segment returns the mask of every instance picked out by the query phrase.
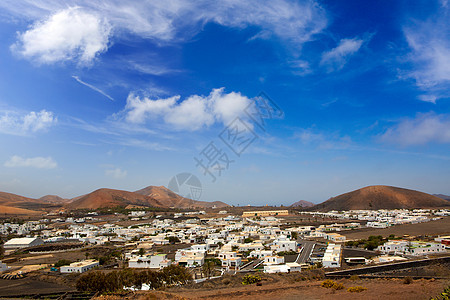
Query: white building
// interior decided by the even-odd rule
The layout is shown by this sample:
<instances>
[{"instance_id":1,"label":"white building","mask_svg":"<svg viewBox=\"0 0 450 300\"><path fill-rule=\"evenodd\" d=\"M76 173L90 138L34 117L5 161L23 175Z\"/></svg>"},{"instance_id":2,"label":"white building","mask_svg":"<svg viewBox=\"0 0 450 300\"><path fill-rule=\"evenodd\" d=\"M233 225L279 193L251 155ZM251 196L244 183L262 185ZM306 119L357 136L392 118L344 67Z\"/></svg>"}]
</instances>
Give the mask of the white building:
<instances>
[{"instance_id":1,"label":"white building","mask_svg":"<svg viewBox=\"0 0 450 300\"><path fill-rule=\"evenodd\" d=\"M99 266L99 262L95 260L83 260L85 261L75 262L70 264L70 265L61 267L60 270L61 273L83 273L98 266Z\"/></svg>"},{"instance_id":2,"label":"white building","mask_svg":"<svg viewBox=\"0 0 450 300\"><path fill-rule=\"evenodd\" d=\"M268 265L264 266L264 273L284 273L297 272L301 272L301 265L297 263L293 262L294 263L289 263L278 265Z\"/></svg>"},{"instance_id":3,"label":"white building","mask_svg":"<svg viewBox=\"0 0 450 300\"><path fill-rule=\"evenodd\" d=\"M249 257L258 258L263 258L267 256L271 256L273 255L273 251L269 250L254 250L250 252Z\"/></svg>"},{"instance_id":4,"label":"white building","mask_svg":"<svg viewBox=\"0 0 450 300\"><path fill-rule=\"evenodd\" d=\"M144 211L131 211L129 215L133 217L140 217L145 216L146 212Z\"/></svg>"},{"instance_id":5,"label":"white building","mask_svg":"<svg viewBox=\"0 0 450 300\"><path fill-rule=\"evenodd\" d=\"M292 251L297 252L297 243L298 242L289 240L286 236L281 235L278 239L274 240L273 244L270 248L276 252L287 252Z\"/></svg>"},{"instance_id":6,"label":"white building","mask_svg":"<svg viewBox=\"0 0 450 300\"><path fill-rule=\"evenodd\" d=\"M417 255L422 255L435 254L442 253L447 251L445 245L439 243L427 242L411 242L411 243L408 248L409 252L410 255L419 256Z\"/></svg>"},{"instance_id":7,"label":"white building","mask_svg":"<svg viewBox=\"0 0 450 300\"><path fill-rule=\"evenodd\" d=\"M324 268L337 268L341 266L340 262L341 258L341 245L334 244L330 243L328 245L323 258L322 260L322 264Z\"/></svg>"},{"instance_id":8,"label":"white building","mask_svg":"<svg viewBox=\"0 0 450 300\"><path fill-rule=\"evenodd\" d=\"M377 250L384 254L403 255L413 255L415 256L433 254L444 253L447 251L445 245L440 243L414 241L412 242L404 240L395 240L393 241L388 241L382 245L378 246Z\"/></svg>"},{"instance_id":9,"label":"white building","mask_svg":"<svg viewBox=\"0 0 450 300\"><path fill-rule=\"evenodd\" d=\"M346 238L346 237L337 233L327 233L325 237L325 238L334 242L345 242Z\"/></svg>"},{"instance_id":10,"label":"white building","mask_svg":"<svg viewBox=\"0 0 450 300\"><path fill-rule=\"evenodd\" d=\"M175 261L180 265L182 265L188 267L202 266L204 264L205 250L199 250L201 251L190 249L192 248L187 248L189 249L178 249L175 255Z\"/></svg>"},{"instance_id":11,"label":"white building","mask_svg":"<svg viewBox=\"0 0 450 300\"><path fill-rule=\"evenodd\" d=\"M8 241L4 244L4 249L17 249L30 247L35 246L43 245L44 243L42 239L35 237L31 238L14 238Z\"/></svg>"},{"instance_id":12,"label":"white building","mask_svg":"<svg viewBox=\"0 0 450 300\"><path fill-rule=\"evenodd\" d=\"M161 269L170 265L171 261L167 259L167 255L165 254L156 254L158 255L144 256L139 256L130 258L128 264L129 264L129 268L150 268Z\"/></svg>"},{"instance_id":13,"label":"white building","mask_svg":"<svg viewBox=\"0 0 450 300\"><path fill-rule=\"evenodd\" d=\"M265 265L274 264L283 264L284 262L284 257L282 256L265 256L264 259L264 263Z\"/></svg>"},{"instance_id":14,"label":"white building","mask_svg":"<svg viewBox=\"0 0 450 300\"><path fill-rule=\"evenodd\" d=\"M221 252L218 257L221 261L222 263L222 267L226 267L227 269L231 268L238 269L241 264L241 257L238 257L236 252Z\"/></svg>"}]
</instances>

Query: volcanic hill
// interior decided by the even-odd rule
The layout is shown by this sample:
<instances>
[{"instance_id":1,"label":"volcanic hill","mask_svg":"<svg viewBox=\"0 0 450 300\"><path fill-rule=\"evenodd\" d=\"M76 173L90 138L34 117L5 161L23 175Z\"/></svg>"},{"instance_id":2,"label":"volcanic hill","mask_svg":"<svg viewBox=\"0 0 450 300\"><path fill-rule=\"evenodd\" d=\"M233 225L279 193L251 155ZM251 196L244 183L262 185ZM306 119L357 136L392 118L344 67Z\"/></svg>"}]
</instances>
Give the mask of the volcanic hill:
<instances>
[{"instance_id":1,"label":"volcanic hill","mask_svg":"<svg viewBox=\"0 0 450 300\"><path fill-rule=\"evenodd\" d=\"M369 186L331 198L324 202L309 208L309 210L324 211L339 210L367 210L390 209L434 208L450 206L449 202L438 197L425 193L413 190L396 187L376 185L378 186Z\"/></svg>"}]
</instances>

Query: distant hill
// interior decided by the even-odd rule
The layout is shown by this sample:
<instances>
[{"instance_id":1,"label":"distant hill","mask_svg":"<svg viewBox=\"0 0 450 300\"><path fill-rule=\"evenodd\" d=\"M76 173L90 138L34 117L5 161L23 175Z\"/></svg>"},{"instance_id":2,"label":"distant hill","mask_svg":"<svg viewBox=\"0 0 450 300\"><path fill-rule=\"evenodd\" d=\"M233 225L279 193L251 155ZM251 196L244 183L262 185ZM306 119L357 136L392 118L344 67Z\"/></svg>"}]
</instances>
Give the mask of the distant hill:
<instances>
[{"instance_id":1,"label":"distant hill","mask_svg":"<svg viewBox=\"0 0 450 300\"><path fill-rule=\"evenodd\" d=\"M325 211L338 210L356 210L360 209L365 210L392 209L396 209L427 208L446 207L450 205L449 202L438 197L418 191L395 187L387 186L370 186L334 197L324 202L309 208L309 210Z\"/></svg>"},{"instance_id":2,"label":"distant hill","mask_svg":"<svg viewBox=\"0 0 450 300\"><path fill-rule=\"evenodd\" d=\"M197 201L183 197L162 186L150 186L135 192L102 188L85 195L80 196L70 199L65 199L55 195L47 195L37 199L29 198L5 192L0 192L0 213L11 214L34 214L55 209L59 209L63 207L69 210L80 209L94 209L110 207L136 207L183 208L208 208L215 207L220 208L229 206L228 204L218 201L213 202Z\"/></svg>"},{"instance_id":3,"label":"distant hill","mask_svg":"<svg viewBox=\"0 0 450 300\"><path fill-rule=\"evenodd\" d=\"M304 200L300 200L296 202L293 204L289 206L292 207L301 207L305 208L314 206L315 204L311 202Z\"/></svg>"},{"instance_id":4,"label":"distant hill","mask_svg":"<svg viewBox=\"0 0 450 300\"><path fill-rule=\"evenodd\" d=\"M228 207L229 205L223 202L219 201L210 202L193 200L181 196L173 192L167 188L163 186L149 186L142 189L134 192L135 193L151 197L155 199L159 202L165 207L186 208L210 208L215 207L219 208Z\"/></svg>"},{"instance_id":5,"label":"distant hill","mask_svg":"<svg viewBox=\"0 0 450 300\"><path fill-rule=\"evenodd\" d=\"M55 204L48 203L38 199L34 199L10 193L0 192L0 206L2 206L0 213L15 214L27 214L27 212L36 213L40 211L49 210L55 208ZM15 211L13 208L20 209Z\"/></svg>"},{"instance_id":6,"label":"distant hill","mask_svg":"<svg viewBox=\"0 0 450 300\"><path fill-rule=\"evenodd\" d=\"M433 195L442 199L450 201L450 196L441 194L433 194Z\"/></svg>"},{"instance_id":7,"label":"distant hill","mask_svg":"<svg viewBox=\"0 0 450 300\"><path fill-rule=\"evenodd\" d=\"M38 199L45 202L52 203L60 204L62 203L66 203L71 201L71 199L65 199L56 195L47 195L40 198Z\"/></svg>"},{"instance_id":8,"label":"distant hill","mask_svg":"<svg viewBox=\"0 0 450 300\"><path fill-rule=\"evenodd\" d=\"M152 207L165 207L161 203L152 197L147 196L136 193L120 190L109 189L103 188L78 198L77 200L73 201L65 206L66 208L71 209L95 209L109 207L116 207L118 206L125 207L129 205L134 205Z\"/></svg>"}]
</instances>

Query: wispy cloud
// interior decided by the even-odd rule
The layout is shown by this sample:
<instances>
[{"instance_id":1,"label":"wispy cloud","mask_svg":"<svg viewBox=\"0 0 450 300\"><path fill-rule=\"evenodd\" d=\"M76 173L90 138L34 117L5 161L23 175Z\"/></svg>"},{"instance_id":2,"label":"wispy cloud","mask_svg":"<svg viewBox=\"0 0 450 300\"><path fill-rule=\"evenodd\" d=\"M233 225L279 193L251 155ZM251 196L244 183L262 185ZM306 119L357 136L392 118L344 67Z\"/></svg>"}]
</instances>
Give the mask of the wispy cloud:
<instances>
[{"instance_id":1,"label":"wispy cloud","mask_svg":"<svg viewBox=\"0 0 450 300\"><path fill-rule=\"evenodd\" d=\"M448 91L448 87L450 83L450 40L448 34L450 30L450 24L448 20L450 12L450 7L443 2L441 8L436 11L436 13L427 20L411 22L404 27L403 31L410 50L408 57L408 61L412 63L412 68L406 71L406 76L402 74L402 77L413 78L418 87L428 94L419 97L420 100L435 103L437 99L450 97Z\"/></svg>"},{"instance_id":2,"label":"wispy cloud","mask_svg":"<svg viewBox=\"0 0 450 300\"><path fill-rule=\"evenodd\" d=\"M348 61L352 55L354 55L361 47L364 41L364 40L357 38L351 39L341 39L338 46L328 51L323 53L320 64L326 67L328 72L338 71L342 69Z\"/></svg>"},{"instance_id":3,"label":"wispy cloud","mask_svg":"<svg viewBox=\"0 0 450 300\"><path fill-rule=\"evenodd\" d=\"M123 170L120 168L111 168L113 169L109 169L105 170L105 175L116 179L121 179L126 177L127 175L127 171Z\"/></svg>"},{"instance_id":4,"label":"wispy cloud","mask_svg":"<svg viewBox=\"0 0 450 300\"><path fill-rule=\"evenodd\" d=\"M24 158L17 155L14 155L8 160L3 164L5 165L3 166L12 168L15 167L28 167L42 169L52 169L57 167L57 163L50 157L42 157Z\"/></svg>"},{"instance_id":5,"label":"wispy cloud","mask_svg":"<svg viewBox=\"0 0 450 300\"><path fill-rule=\"evenodd\" d=\"M450 115L437 115L433 113L429 113L427 114L419 114L413 119L406 119L386 130L386 132L379 136L380 141L403 146L422 145L429 143L450 143Z\"/></svg>"},{"instance_id":6,"label":"wispy cloud","mask_svg":"<svg viewBox=\"0 0 450 300\"><path fill-rule=\"evenodd\" d=\"M294 134L294 138L300 140L303 145L311 146L316 147L320 149L345 149L350 147L352 143L350 136L342 136L337 133L327 133L311 128L307 129L303 129L297 130Z\"/></svg>"},{"instance_id":7,"label":"wispy cloud","mask_svg":"<svg viewBox=\"0 0 450 300\"><path fill-rule=\"evenodd\" d=\"M86 86L95 91L101 94L106 97L112 101L114 101L114 99L110 96L100 89L90 84L85 82L79 78L80 77L74 75L74 76L71 77L75 79L75 80L81 84Z\"/></svg>"},{"instance_id":8,"label":"wispy cloud","mask_svg":"<svg viewBox=\"0 0 450 300\"><path fill-rule=\"evenodd\" d=\"M90 64L96 56L98 54L107 50L111 31L111 26L101 17L96 14L88 12L78 7L72 7L55 13L45 20L38 21L28 30L23 33L18 33L18 41L10 48L14 51L26 58L32 60L45 64L50 64L61 61L75 60L82 64Z\"/></svg>"},{"instance_id":9,"label":"wispy cloud","mask_svg":"<svg viewBox=\"0 0 450 300\"><path fill-rule=\"evenodd\" d=\"M55 124L56 124L57 120L53 113L45 110L41 110L40 112L36 112L32 111L25 115L10 111L0 112L0 133L15 135L27 135L31 133L35 133L40 131L44 131Z\"/></svg>"},{"instance_id":10,"label":"wispy cloud","mask_svg":"<svg viewBox=\"0 0 450 300\"><path fill-rule=\"evenodd\" d=\"M111 35L115 34L119 39L122 34L131 33L140 37L153 40L159 43L172 43L186 40L200 32L206 23L215 23L223 26L237 28L255 27L261 30L254 38L267 39L274 35L300 48L306 42L310 41L327 26L328 22L325 10L315 0L291 1L284 0L262 1L255 0L241 1L228 0L215 3L204 0L170 0L162 2L158 1L98 1L78 0L58 1L54 0L46 1L26 0L22 1L1 1L0 6L11 15L35 21L32 28L18 36L19 40L13 47L26 58L34 59L41 63L53 63L59 61L76 60L82 63L90 63L98 54L107 50ZM47 20L39 20L39 16L51 14Z\"/></svg>"}]
</instances>

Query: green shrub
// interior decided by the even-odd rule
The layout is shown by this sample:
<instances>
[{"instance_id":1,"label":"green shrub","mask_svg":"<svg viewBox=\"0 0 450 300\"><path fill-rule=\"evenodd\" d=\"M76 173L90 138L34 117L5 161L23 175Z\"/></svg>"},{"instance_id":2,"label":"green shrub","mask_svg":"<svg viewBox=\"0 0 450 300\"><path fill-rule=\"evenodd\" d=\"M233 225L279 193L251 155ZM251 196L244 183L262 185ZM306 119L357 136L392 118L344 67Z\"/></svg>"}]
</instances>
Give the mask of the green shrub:
<instances>
[{"instance_id":1,"label":"green shrub","mask_svg":"<svg viewBox=\"0 0 450 300\"><path fill-rule=\"evenodd\" d=\"M242 282L243 285L247 285L257 283L261 281L263 279L258 275L256 275L248 274L243 277Z\"/></svg>"},{"instance_id":2,"label":"green shrub","mask_svg":"<svg viewBox=\"0 0 450 300\"><path fill-rule=\"evenodd\" d=\"M356 287L352 287L348 288L348 292L361 292L367 290L367 288L360 286L354 286Z\"/></svg>"},{"instance_id":3,"label":"green shrub","mask_svg":"<svg viewBox=\"0 0 450 300\"><path fill-rule=\"evenodd\" d=\"M322 287L329 288L333 287L333 285L337 282L335 282L332 280L328 280L330 279L323 281L321 285Z\"/></svg>"},{"instance_id":4,"label":"green shrub","mask_svg":"<svg viewBox=\"0 0 450 300\"><path fill-rule=\"evenodd\" d=\"M56 262L54 266L57 267L65 266L66 265L70 265L72 262L68 260L62 259L63 260L59 260L57 263Z\"/></svg>"},{"instance_id":5,"label":"green shrub","mask_svg":"<svg viewBox=\"0 0 450 300\"><path fill-rule=\"evenodd\" d=\"M336 290L341 290L345 288L345 287L342 283L338 283L332 280L326 280L322 282L321 286L327 288L332 288Z\"/></svg>"},{"instance_id":6,"label":"green shrub","mask_svg":"<svg viewBox=\"0 0 450 300\"><path fill-rule=\"evenodd\" d=\"M353 281L360 280L360 277L357 275L352 275L349 279Z\"/></svg>"},{"instance_id":7,"label":"green shrub","mask_svg":"<svg viewBox=\"0 0 450 300\"><path fill-rule=\"evenodd\" d=\"M187 268L176 265L172 265L157 271L149 270L139 271L132 269L115 270L111 272L107 273L99 271L93 271L87 272L81 275L76 282L76 286L79 291L85 291L105 293L121 292L123 288L132 286L141 287L143 283L147 283L154 289L175 285L186 284L192 280L192 276Z\"/></svg>"},{"instance_id":8,"label":"green shrub","mask_svg":"<svg viewBox=\"0 0 450 300\"><path fill-rule=\"evenodd\" d=\"M341 283L336 283L331 287L336 290L341 290L345 288L345 286Z\"/></svg>"}]
</instances>

